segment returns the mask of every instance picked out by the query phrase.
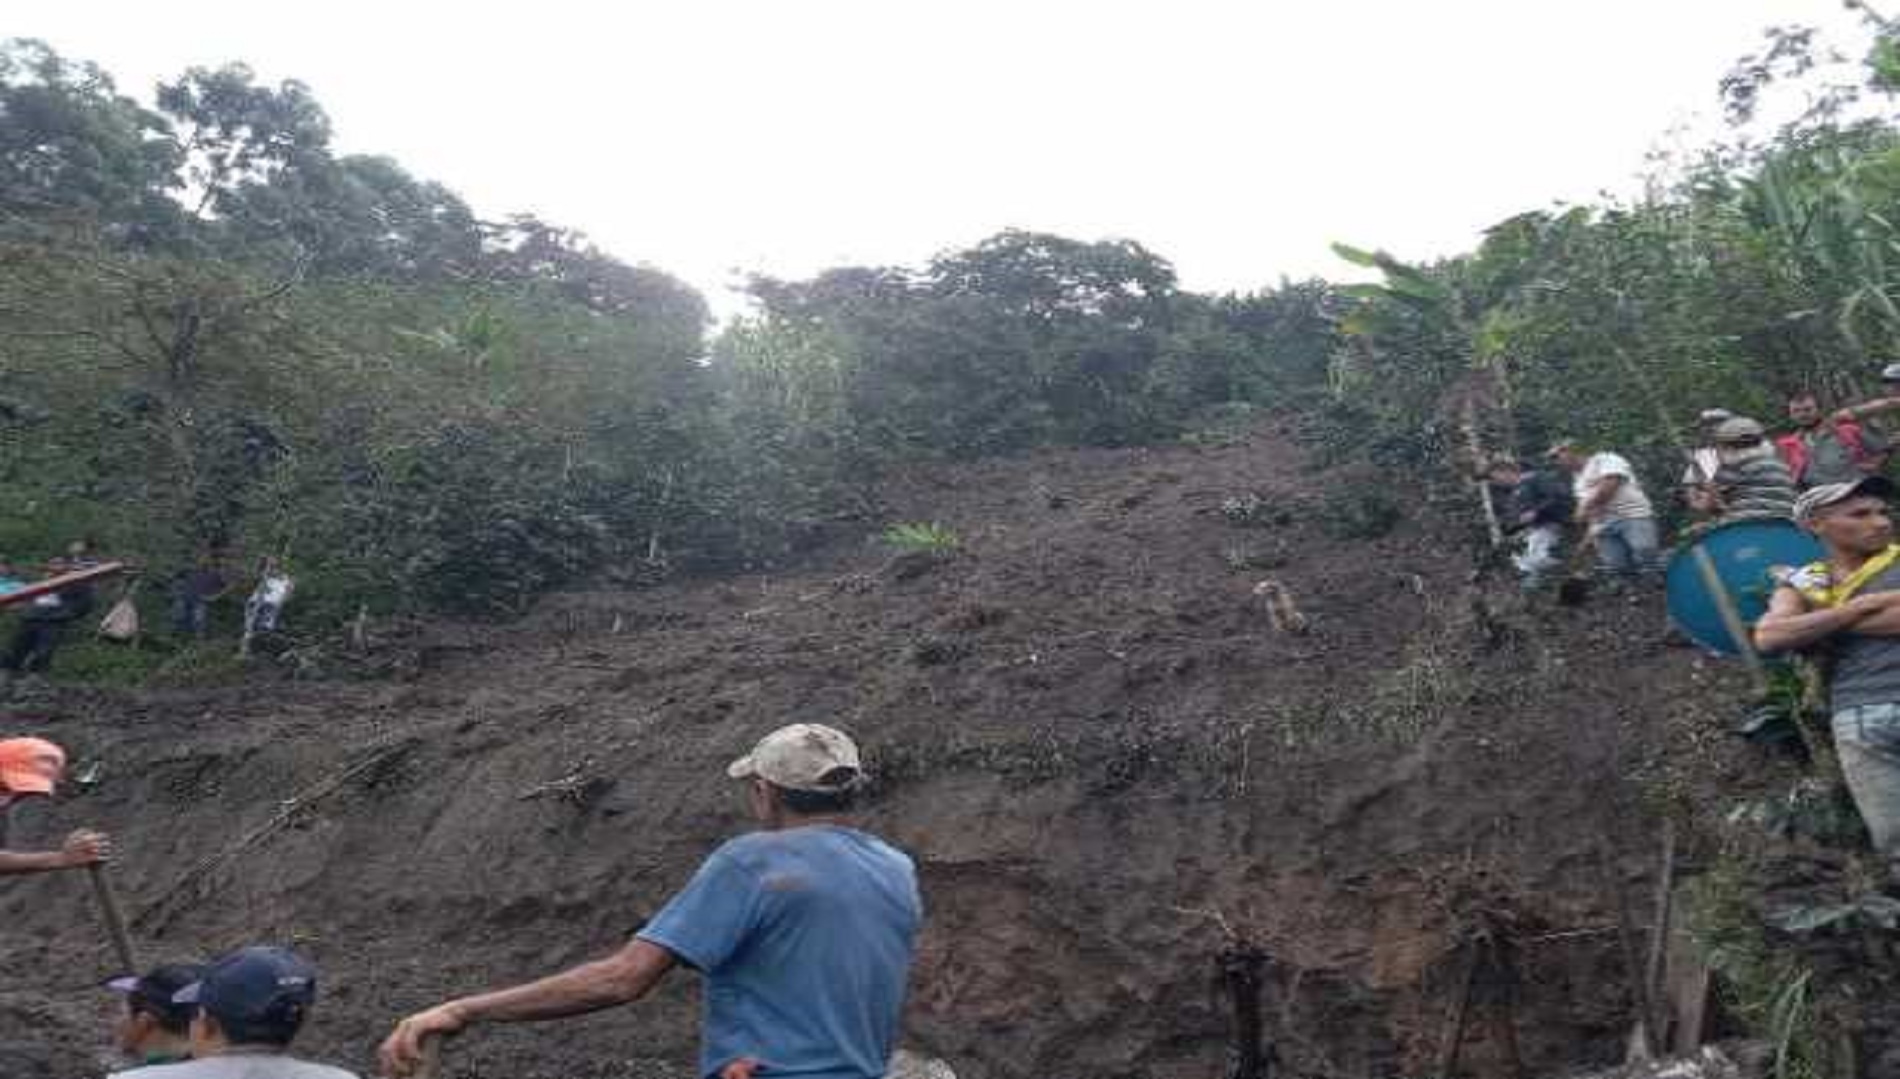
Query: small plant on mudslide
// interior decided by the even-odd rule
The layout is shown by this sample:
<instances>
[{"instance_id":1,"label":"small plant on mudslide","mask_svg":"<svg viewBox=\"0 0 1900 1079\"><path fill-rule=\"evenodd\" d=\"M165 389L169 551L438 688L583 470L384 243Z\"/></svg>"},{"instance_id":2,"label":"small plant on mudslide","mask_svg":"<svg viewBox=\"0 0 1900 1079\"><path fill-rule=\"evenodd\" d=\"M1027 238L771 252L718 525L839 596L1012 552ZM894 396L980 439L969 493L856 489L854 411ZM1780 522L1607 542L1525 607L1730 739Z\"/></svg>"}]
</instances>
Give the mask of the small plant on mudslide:
<instances>
[{"instance_id":1,"label":"small plant on mudslide","mask_svg":"<svg viewBox=\"0 0 1900 1079\"><path fill-rule=\"evenodd\" d=\"M960 547L960 538L956 532L938 523L907 522L894 525L884 531L879 538L899 553L917 553L945 556L955 553Z\"/></svg>"}]
</instances>

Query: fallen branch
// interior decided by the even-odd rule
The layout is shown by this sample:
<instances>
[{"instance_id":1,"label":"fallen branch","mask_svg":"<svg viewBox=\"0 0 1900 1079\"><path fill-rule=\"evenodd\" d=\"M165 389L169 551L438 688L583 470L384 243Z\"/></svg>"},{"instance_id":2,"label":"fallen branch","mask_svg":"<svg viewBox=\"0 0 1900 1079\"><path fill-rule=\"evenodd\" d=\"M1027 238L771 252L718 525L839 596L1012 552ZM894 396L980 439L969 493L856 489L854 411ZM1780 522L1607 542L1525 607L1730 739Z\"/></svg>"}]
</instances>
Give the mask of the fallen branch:
<instances>
[{"instance_id":1,"label":"fallen branch","mask_svg":"<svg viewBox=\"0 0 1900 1079\"><path fill-rule=\"evenodd\" d=\"M244 853L288 826L304 810L339 790L351 780L389 759L414 747L419 739L408 737L372 750L366 757L303 788L281 803L280 811L224 849L195 863L157 897L146 904L133 919L134 926L144 927L178 897L209 879Z\"/></svg>"}]
</instances>

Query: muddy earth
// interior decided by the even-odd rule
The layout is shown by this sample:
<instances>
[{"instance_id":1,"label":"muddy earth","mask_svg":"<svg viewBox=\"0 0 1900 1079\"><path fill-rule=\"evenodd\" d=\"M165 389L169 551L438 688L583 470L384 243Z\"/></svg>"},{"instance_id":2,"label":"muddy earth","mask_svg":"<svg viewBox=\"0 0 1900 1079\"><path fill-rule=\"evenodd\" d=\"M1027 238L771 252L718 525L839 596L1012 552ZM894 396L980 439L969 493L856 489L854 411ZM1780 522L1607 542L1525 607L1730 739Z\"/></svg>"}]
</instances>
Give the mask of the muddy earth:
<instances>
[{"instance_id":1,"label":"muddy earth","mask_svg":"<svg viewBox=\"0 0 1900 1079\"><path fill-rule=\"evenodd\" d=\"M1660 600L1601 596L1579 609L1524 602L1505 573L1481 564L1467 496L1350 468L1327 469L1267 434L1218 448L1074 451L916 471L888 484L885 514L791 567L747 576L553 595L512 625L435 625L404 641L408 678L300 681L269 665L237 687L129 693L60 689L9 704L3 731L55 737L97 778L60 804L54 826L103 825L122 845L115 876L147 961L198 956L252 941L289 942L315 959L326 978L303 1051L362 1071L394 1018L447 995L538 975L615 948L720 839L748 826L722 766L768 729L796 719L836 723L861 737L878 779L868 823L916 856L929 910L904 1041L968 1078L1219 1079L1227 1074L1234 1030L1222 956L1258 950L1265 1032L1287 1075L1416 1076L1435 1067L1476 938L1510 937L1515 1022L1495 1022L1502 994L1477 994L1462 1069L1500 1075L1514 1046L1530 1074L1559 1074L1620 1061L1632 1015L1615 911L1619 889L1639 908L1654 886L1660 815L1719 811L1717 794L1772 780L1773 767L1724 732L1745 695L1737 673L1664 641ZM0 1076L76 1079L101 1073L112 962L83 875L63 874L0 885ZM651 1002L552 1027L483 1028L450 1047L450 1073L470 1077L683 1077L691 1074L697 985L679 975ZM874 535L895 521L940 522L961 540L953 554L895 556Z\"/></svg>"}]
</instances>

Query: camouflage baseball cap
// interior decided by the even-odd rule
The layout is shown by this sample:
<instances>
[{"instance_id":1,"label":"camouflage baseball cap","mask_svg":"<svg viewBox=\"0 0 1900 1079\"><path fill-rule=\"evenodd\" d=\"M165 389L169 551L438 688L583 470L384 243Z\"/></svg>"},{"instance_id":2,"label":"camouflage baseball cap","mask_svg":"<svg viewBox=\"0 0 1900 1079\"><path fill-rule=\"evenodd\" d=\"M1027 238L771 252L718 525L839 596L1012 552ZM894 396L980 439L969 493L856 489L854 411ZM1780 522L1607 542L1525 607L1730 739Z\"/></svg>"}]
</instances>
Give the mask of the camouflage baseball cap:
<instances>
[{"instance_id":1,"label":"camouflage baseball cap","mask_svg":"<svg viewBox=\"0 0 1900 1079\"><path fill-rule=\"evenodd\" d=\"M727 770L729 776L736 779L757 777L784 789L828 792L848 789L858 782L862 774L859 749L849 737L835 728L817 724L798 723L779 728L761 739L748 754L734 761Z\"/></svg>"}]
</instances>

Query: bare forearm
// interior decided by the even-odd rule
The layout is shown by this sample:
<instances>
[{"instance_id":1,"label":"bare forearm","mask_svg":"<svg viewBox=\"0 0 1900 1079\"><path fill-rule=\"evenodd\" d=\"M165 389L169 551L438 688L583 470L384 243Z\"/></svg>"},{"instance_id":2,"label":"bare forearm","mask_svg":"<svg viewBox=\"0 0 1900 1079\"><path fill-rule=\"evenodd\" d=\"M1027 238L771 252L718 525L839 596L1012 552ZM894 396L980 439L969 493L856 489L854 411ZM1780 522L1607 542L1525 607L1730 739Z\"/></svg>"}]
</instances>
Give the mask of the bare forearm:
<instances>
[{"instance_id":1,"label":"bare forearm","mask_svg":"<svg viewBox=\"0 0 1900 1079\"><path fill-rule=\"evenodd\" d=\"M1868 612L1864 607L1845 605L1803 614L1787 614L1764 617L1755 629L1755 644L1761 651L1773 653L1799 650L1820 642L1833 634L1849 629L1858 629Z\"/></svg>"},{"instance_id":2,"label":"bare forearm","mask_svg":"<svg viewBox=\"0 0 1900 1079\"><path fill-rule=\"evenodd\" d=\"M1900 410L1900 397L1887 397L1875 399L1842 409L1836 417L1853 420L1860 420L1884 413Z\"/></svg>"},{"instance_id":3,"label":"bare forearm","mask_svg":"<svg viewBox=\"0 0 1900 1079\"><path fill-rule=\"evenodd\" d=\"M36 852L0 851L0 875L12 875L48 872L71 868L75 865L68 855L59 851Z\"/></svg>"},{"instance_id":4,"label":"bare forearm","mask_svg":"<svg viewBox=\"0 0 1900 1079\"><path fill-rule=\"evenodd\" d=\"M636 941L621 952L530 983L454 1001L450 1006L467 1022L527 1022L577 1016L629 1003L645 995L673 965L671 954L645 941Z\"/></svg>"},{"instance_id":5,"label":"bare forearm","mask_svg":"<svg viewBox=\"0 0 1900 1079\"><path fill-rule=\"evenodd\" d=\"M1883 605L1872 610L1853 624L1853 629L1855 633L1871 636L1900 636L1900 605Z\"/></svg>"}]
</instances>

